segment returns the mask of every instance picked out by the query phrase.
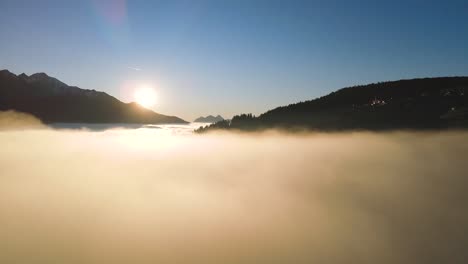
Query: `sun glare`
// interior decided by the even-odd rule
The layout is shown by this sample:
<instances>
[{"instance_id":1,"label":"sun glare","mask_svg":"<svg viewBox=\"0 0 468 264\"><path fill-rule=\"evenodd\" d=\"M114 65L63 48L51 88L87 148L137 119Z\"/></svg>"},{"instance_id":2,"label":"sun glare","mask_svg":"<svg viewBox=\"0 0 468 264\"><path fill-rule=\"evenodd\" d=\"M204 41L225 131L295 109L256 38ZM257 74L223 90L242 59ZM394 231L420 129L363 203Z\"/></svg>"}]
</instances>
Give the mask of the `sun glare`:
<instances>
[{"instance_id":1,"label":"sun glare","mask_svg":"<svg viewBox=\"0 0 468 264\"><path fill-rule=\"evenodd\" d=\"M134 96L135 101L140 105L146 108L148 108L153 107L156 103L156 94L155 90L149 87L142 87L135 91Z\"/></svg>"}]
</instances>

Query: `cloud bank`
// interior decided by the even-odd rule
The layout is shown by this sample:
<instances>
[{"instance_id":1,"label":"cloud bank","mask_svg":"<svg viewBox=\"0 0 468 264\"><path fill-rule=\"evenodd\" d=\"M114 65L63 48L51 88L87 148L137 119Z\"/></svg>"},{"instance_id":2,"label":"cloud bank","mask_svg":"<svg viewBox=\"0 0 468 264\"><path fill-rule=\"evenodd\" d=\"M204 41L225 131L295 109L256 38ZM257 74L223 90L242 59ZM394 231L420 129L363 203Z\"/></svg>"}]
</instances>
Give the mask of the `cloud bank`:
<instances>
[{"instance_id":1,"label":"cloud bank","mask_svg":"<svg viewBox=\"0 0 468 264\"><path fill-rule=\"evenodd\" d=\"M11 130L34 129L43 129L47 128L41 121L32 115L25 113L18 112L14 111L0 111L0 131L5 130Z\"/></svg>"},{"instance_id":2,"label":"cloud bank","mask_svg":"<svg viewBox=\"0 0 468 264\"><path fill-rule=\"evenodd\" d=\"M272 132L263 134L156 135L154 130L114 130L101 132L40 130L36 131L0 131L0 263L257 263L461 263L468 258L465 248L468 244L467 177L468 134L463 132L430 133L367 133L286 135Z\"/></svg>"}]
</instances>

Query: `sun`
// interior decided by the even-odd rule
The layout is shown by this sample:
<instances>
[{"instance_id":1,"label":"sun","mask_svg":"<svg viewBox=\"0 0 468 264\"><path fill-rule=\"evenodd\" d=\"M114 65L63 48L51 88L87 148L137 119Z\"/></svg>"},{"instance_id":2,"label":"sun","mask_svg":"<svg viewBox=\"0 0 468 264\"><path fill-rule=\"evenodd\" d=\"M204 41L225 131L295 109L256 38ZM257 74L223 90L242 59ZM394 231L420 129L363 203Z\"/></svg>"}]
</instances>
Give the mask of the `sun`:
<instances>
[{"instance_id":1,"label":"sun","mask_svg":"<svg viewBox=\"0 0 468 264\"><path fill-rule=\"evenodd\" d=\"M146 108L149 108L153 107L156 103L156 94L155 90L150 87L142 87L138 89L137 89L134 94L134 100L140 105Z\"/></svg>"}]
</instances>

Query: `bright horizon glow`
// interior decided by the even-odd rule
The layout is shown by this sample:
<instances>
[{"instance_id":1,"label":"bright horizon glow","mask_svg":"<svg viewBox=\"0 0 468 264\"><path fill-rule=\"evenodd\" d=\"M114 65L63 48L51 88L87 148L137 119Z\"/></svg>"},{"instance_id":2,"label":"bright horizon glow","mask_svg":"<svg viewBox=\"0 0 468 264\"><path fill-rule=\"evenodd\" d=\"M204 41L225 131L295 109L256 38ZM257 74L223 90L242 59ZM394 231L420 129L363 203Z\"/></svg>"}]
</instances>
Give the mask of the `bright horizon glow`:
<instances>
[{"instance_id":1,"label":"bright horizon glow","mask_svg":"<svg viewBox=\"0 0 468 264\"><path fill-rule=\"evenodd\" d=\"M156 104L156 100L157 98L155 90L153 88L146 86L139 88L135 91L134 96L134 100L140 105L146 108L150 108L155 106Z\"/></svg>"}]
</instances>

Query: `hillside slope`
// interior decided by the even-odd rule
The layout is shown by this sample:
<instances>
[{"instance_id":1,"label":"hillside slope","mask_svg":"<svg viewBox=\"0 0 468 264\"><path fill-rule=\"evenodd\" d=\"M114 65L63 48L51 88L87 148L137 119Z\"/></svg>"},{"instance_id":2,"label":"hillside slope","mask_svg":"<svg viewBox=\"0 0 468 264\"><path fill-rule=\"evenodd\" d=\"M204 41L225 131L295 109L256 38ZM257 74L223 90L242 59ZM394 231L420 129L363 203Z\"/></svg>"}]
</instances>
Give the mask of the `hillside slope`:
<instances>
[{"instance_id":1,"label":"hillside slope","mask_svg":"<svg viewBox=\"0 0 468 264\"><path fill-rule=\"evenodd\" d=\"M43 73L39 73L28 76L25 74L16 75L6 70L0 71L0 110L15 110L32 114L46 123L54 123L58 122L73 123L156 123L186 123L186 121L174 116L168 116L159 114L144 108L135 103L124 103L105 93L93 90L88 90L70 86L58 80Z\"/></svg>"},{"instance_id":2,"label":"hillside slope","mask_svg":"<svg viewBox=\"0 0 468 264\"><path fill-rule=\"evenodd\" d=\"M208 128L202 128L200 132L213 129L231 129L252 130L270 128L290 128L324 130L376 130L399 129L429 129L462 128L468 127L468 77L445 77L392 81L345 88L319 98L273 109L257 117L245 114L236 116L230 121L219 122Z\"/></svg>"}]
</instances>

